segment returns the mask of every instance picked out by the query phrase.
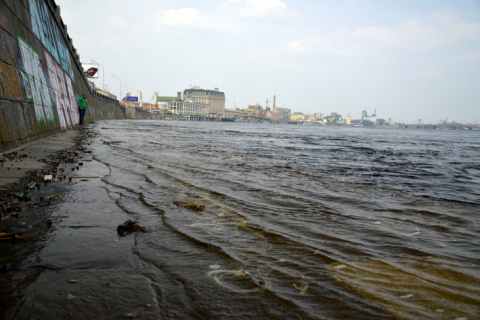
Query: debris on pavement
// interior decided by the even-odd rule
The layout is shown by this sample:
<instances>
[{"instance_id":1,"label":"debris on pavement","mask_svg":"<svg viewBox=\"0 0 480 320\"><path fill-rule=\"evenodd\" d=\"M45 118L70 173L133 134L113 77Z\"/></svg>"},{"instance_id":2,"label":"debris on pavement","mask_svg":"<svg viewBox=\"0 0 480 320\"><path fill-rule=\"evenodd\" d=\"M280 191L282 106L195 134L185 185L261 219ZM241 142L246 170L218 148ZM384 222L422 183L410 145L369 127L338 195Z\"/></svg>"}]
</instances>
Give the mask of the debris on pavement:
<instances>
[{"instance_id":1,"label":"debris on pavement","mask_svg":"<svg viewBox=\"0 0 480 320\"><path fill-rule=\"evenodd\" d=\"M123 143L126 141L103 141L103 143L108 145L113 144Z\"/></svg>"},{"instance_id":2,"label":"debris on pavement","mask_svg":"<svg viewBox=\"0 0 480 320\"><path fill-rule=\"evenodd\" d=\"M143 308L139 308L131 317L133 319L137 317L143 310Z\"/></svg>"},{"instance_id":3,"label":"debris on pavement","mask_svg":"<svg viewBox=\"0 0 480 320\"><path fill-rule=\"evenodd\" d=\"M29 231L24 230L22 231L12 232L8 233L2 232L4 233L0 233L0 238L7 237L9 237L20 234L26 233Z\"/></svg>"},{"instance_id":4,"label":"debris on pavement","mask_svg":"<svg viewBox=\"0 0 480 320\"><path fill-rule=\"evenodd\" d=\"M55 197L58 197L62 199L64 198L59 194L54 194L52 195L44 198L47 200L51 200L49 199L55 200Z\"/></svg>"},{"instance_id":5,"label":"debris on pavement","mask_svg":"<svg viewBox=\"0 0 480 320\"><path fill-rule=\"evenodd\" d=\"M138 225L138 223L134 221L130 220L128 220L123 223L118 225L117 230L120 233L142 232L147 232L146 228L142 226Z\"/></svg>"},{"instance_id":6,"label":"debris on pavement","mask_svg":"<svg viewBox=\"0 0 480 320\"><path fill-rule=\"evenodd\" d=\"M24 235L20 235L18 234L23 234L27 232L28 231L20 231L22 232L18 232L8 233L9 236L0 236L0 240L17 240L35 238L39 238L46 237L46 235L39 235L40 232L39 231Z\"/></svg>"},{"instance_id":7,"label":"debris on pavement","mask_svg":"<svg viewBox=\"0 0 480 320\"><path fill-rule=\"evenodd\" d=\"M26 175L17 182L0 187L0 221L3 225L3 221L12 217L20 218L20 212L26 208L35 209L40 207L47 206L63 198L60 194L53 194L49 196L43 194L33 195L37 192L41 192L42 186L52 185L61 182L71 180L72 176L68 173L70 168L78 170L83 163L78 161L89 161L83 158L84 154L92 152L85 147L89 144L88 138L95 138L97 134L91 130L86 128L81 130L79 135L73 139L72 146L68 148L54 152L48 155L43 155L41 159L33 154L22 149L18 152L4 153L0 155L0 166L6 165L9 171L12 162L22 162L28 159L45 163L42 168L26 171ZM33 237L29 235L15 237L18 239ZM2 240L10 239L14 236L3 236ZM75 177L76 179L81 178L101 178L99 177ZM52 223L47 220L47 226L51 226ZM39 235L35 235L34 237L40 237Z\"/></svg>"}]
</instances>

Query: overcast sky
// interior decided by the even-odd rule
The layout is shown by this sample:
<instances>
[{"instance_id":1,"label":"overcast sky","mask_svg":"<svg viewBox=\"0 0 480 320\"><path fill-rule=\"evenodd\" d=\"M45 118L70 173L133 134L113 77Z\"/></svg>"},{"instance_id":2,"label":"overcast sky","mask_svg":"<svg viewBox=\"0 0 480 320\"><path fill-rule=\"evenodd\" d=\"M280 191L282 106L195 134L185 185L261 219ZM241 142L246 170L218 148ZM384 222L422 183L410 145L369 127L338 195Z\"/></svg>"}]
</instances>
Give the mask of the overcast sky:
<instances>
[{"instance_id":1,"label":"overcast sky","mask_svg":"<svg viewBox=\"0 0 480 320\"><path fill-rule=\"evenodd\" d=\"M175 96L177 92L193 86L209 89L217 87L226 94L226 108L243 108L258 103L265 106L266 100L277 96L277 107L290 108L294 112L329 114L334 111L358 119L364 109L370 114L377 110L377 117L408 122L437 122L444 119L472 122L480 118L480 0L381 0L377 1L265 0L56 0L82 62L98 61L105 68L105 83L113 94L119 95L120 83L114 75L130 88L142 91L144 102L150 102L154 91L166 96ZM95 82L100 88L103 84L103 71L100 67L100 79Z\"/></svg>"}]
</instances>

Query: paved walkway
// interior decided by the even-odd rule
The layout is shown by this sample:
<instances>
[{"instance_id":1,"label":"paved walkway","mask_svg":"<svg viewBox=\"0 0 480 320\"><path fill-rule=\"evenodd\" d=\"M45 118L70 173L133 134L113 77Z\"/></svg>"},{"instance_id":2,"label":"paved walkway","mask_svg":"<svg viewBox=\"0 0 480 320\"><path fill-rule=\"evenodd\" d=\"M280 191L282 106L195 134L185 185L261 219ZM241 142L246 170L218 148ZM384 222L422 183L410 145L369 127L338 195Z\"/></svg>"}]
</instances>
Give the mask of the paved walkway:
<instances>
[{"instance_id":1,"label":"paved walkway","mask_svg":"<svg viewBox=\"0 0 480 320\"><path fill-rule=\"evenodd\" d=\"M78 135L79 131L75 129L72 129L65 132L61 132L46 138L29 143L24 145L4 152L3 154L8 154L16 151L18 154L15 160L3 162L3 167L0 163L0 187L1 187L19 180L26 175L26 172L30 170L40 169L45 166L45 162L37 161L52 153L75 145L73 139ZM24 154L28 154L29 156L25 158L19 157ZM4 159L6 157L1 154L0 159Z\"/></svg>"}]
</instances>

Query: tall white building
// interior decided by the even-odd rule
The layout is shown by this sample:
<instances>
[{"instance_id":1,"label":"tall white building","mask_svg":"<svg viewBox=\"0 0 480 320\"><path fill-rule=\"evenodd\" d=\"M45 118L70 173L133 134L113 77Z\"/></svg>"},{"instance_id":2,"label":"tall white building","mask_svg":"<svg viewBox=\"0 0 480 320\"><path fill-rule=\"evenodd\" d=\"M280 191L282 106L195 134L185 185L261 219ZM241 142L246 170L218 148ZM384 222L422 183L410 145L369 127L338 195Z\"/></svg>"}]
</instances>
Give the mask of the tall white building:
<instances>
[{"instance_id":1,"label":"tall white building","mask_svg":"<svg viewBox=\"0 0 480 320\"><path fill-rule=\"evenodd\" d=\"M208 113L213 114L225 114L225 93L218 90L220 89L216 88L214 90L210 90L202 89L198 87L194 87L189 89L185 89L183 94L184 99L191 99L200 103L208 105Z\"/></svg>"}]
</instances>

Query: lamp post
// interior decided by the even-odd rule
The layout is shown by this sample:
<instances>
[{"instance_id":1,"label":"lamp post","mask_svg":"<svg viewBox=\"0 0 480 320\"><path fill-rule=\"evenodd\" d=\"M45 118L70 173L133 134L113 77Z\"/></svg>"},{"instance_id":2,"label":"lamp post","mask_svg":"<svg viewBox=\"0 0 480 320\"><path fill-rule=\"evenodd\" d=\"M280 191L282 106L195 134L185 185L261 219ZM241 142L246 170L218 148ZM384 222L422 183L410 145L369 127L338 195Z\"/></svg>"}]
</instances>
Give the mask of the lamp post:
<instances>
[{"instance_id":1,"label":"lamp post","mask_svg":"<svg viewBox=\"0 0 480 320\"><path fill-rule=\"evenodd\" d=\"M90 60L95 63L96 63L100 66L102 67L103 73L103 90L105 90L105 71L103 65L102 65L99 63L93 60Z\"/></svg>"},{"instance_id":2,"label":"lamp post","mask_svg":"<svg viewBox=\"0 0 480 320\"><path fill-rule=\"evenodd\" d=\"M119 99L120 103L122 100L122 96L121 98L122 92L122 81L117 77L113 75L111 76L117 78L120 82L120 94Z\"/></svg>"}]
</instances>

